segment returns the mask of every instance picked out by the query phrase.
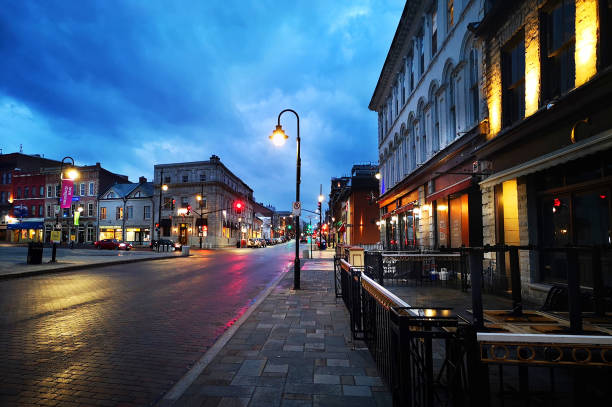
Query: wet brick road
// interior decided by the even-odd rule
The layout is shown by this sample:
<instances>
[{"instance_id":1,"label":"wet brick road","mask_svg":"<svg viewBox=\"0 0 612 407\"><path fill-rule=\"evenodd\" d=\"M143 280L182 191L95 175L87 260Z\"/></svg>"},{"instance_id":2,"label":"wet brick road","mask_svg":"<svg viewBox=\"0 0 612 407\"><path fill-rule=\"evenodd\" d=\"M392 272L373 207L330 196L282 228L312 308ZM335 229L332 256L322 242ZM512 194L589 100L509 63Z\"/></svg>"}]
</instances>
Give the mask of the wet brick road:
<instances>
[{"instance_id":1,"label":"wet brick road","mask_svg":"<svg viewBox=\"0 0 612 407\"><path fill-rule=\"evenodd\" d=\"M98 405L109 406L150 405L160 399L188 370L214 342L248 307L259 293L292 261L294 247L292 243L261 249L235 249L203 252L193 257L113 266L67 273L0 281L0 405Z\"/></svg>"}]
</instances>

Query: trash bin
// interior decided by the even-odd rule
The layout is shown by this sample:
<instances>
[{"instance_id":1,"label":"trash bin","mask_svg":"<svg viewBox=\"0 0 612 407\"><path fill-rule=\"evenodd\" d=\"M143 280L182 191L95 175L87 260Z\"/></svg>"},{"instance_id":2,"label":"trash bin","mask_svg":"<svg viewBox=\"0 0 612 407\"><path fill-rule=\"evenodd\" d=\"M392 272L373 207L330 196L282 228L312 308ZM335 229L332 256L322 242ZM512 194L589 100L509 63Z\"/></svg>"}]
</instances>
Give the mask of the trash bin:
<instances>
[{"instance_id":1,"label":"trash bin","mask_svg":"<svg viewBox=\"0 0 612 407\"><path fill-rule=\"evenodd\" d=\"M182 246L181 253L182 256L189 256L190 248L190 246Z\"/></svg>"},{"instance_id":2,"label":"trash bin","mask_svg":"<svg viewBox=\"0 0 612 407\"><path fill-rule=\"evenodd\" d=\"M236 247L239 248L241 247L241 242L239 239L236 243Z\"/></svg>"},{"instance_id":3,"label":"trash bin","mask_svg":"<svg viewBox=\"0 0 612 407\"><path fill-rule=\"evenodd\" d=\"M43 250L43 243L30 242L28 245L27 260L27 264L42 264Z\"/></svg>"},{"instance_id":4,"label":"trash bin","mask_svg":"<svg viewBox=\"0 0 612 407\"><path fill-rule=\"evenodd\" d=\"M309 257L309 252L311 252L307 249L305 250L303 250L303 255L301 256L305 259L308 259Z\"/></svg>"}]
</instances>

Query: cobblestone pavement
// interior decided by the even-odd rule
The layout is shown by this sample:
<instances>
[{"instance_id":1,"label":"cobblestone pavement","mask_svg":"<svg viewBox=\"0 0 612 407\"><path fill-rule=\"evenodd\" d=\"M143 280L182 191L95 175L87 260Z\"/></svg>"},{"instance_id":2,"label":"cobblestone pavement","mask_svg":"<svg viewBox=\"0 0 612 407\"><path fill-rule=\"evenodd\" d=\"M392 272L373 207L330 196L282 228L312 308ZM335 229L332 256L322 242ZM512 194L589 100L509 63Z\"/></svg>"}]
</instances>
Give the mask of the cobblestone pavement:
<instances>
[{"instance_id":1,"label":"cobblestone pavement","mask_svg":"<svg viewBox=\"0 0 612 407\"><path fill-rule=\"evenodd\" d=\"M0 406L57 405L65 406L88 405L151 405L174 385L216 340L251 304L254 299L292 261L294 245L287 244L256 250L238 249L198 252L192 257L119 265L81 271L0 281Z\"/></svg>"},{"instance_id":2,"label":"cobblestone pavement","mask_svg":"<svg viewBox=\"0 0 612 407\"><path fill-rule=\"evenodd\" d=\"M302 269L301 280L302 291L291 291L293 276L290 272L238 330L234 336L185 392L175 405L186 406L337 406L391 406L391 397L377 373L374 362L363 344L351 342L348 315L342 300L336 300L333 290L333 264L329 259L305 261ZM323 251L321 257L327 257Z\"/></svg>"}]
</instances>

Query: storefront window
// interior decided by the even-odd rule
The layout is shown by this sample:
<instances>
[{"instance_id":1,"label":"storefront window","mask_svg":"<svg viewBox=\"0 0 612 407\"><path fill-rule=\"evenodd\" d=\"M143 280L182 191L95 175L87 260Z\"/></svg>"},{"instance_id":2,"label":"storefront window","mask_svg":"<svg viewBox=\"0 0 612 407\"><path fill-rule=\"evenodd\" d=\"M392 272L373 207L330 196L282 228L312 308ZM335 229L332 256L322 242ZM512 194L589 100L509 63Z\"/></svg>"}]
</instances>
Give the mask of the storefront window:
<instances>
[{"instance_id":1,"label":"storefront window","mask_svg":"<svg viewBox=\"0 0 612 407\"><path fill-rule=\"evenodd\" d=\"M449 247L449 216L448 199L441 199L436 201L437 226L438 238L438 245L440 246Z\"/></svg>"}]
</instances>

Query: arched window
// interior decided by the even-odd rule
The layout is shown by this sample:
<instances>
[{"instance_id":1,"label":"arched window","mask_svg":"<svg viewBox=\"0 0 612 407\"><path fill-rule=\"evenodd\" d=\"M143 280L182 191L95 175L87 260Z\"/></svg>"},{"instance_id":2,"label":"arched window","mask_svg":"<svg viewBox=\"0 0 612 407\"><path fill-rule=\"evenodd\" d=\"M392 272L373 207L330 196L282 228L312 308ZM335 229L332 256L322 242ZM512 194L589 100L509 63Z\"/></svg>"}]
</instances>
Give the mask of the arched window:
<instances>
[{"instance_id":1,"label":"arched window","mask_svg":"<svg viewBox=\"0 0 612 407\"><path fill-rule=\"evenodd\" d=\"M431 102L431 127L432 135L431 133L432 153L437 152L440 148L440 138L439 131L440 127L439 122L439 106L438 99L436 95L437 91L437 86L434 84L430 89L429 97Z\"/></svg>"},{"instance_id":2,"label":"arched window","mask_svg":"<svg viewBox=\"0 0 612 407\"><path fill-rule=\"evenodd\" d=\"M422 104L419 108L418 116L419 138L419 164L426 162L427 152L427 137L425 115L424 110Z\"/></svg>"},{"instance_id":3,"label":"arched window","mask_svg":"<svg viewBox=\"0 0 612 407\"><path fill-rule=\"evenodd\" d=\"M415 122L411 120L410 125L410 132L409 136L410 150L410 171L414 171L416 167L416 141Z\"/></svg>"},{"instance_id":4,"label":"arched window","mask_svg":"<svg viewBox=\"0 0 612 407\"><path fill-rule=\"evenodd\" d=\"M472 48L469 53L468 68L468 114L468 118L467 123L474 124L479 121L479 87L478 64L478 51L474 48Z\"/></svg>"}]
</instances>

